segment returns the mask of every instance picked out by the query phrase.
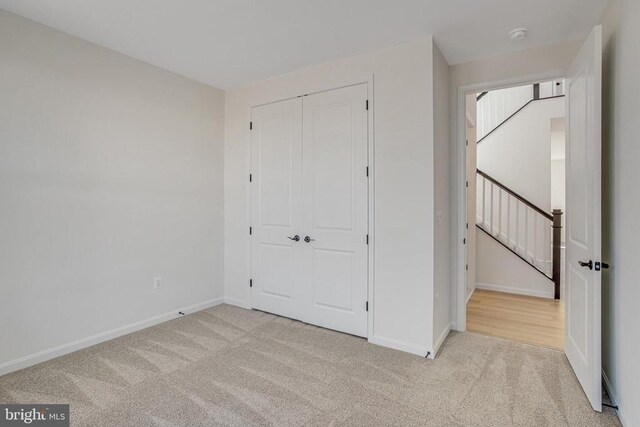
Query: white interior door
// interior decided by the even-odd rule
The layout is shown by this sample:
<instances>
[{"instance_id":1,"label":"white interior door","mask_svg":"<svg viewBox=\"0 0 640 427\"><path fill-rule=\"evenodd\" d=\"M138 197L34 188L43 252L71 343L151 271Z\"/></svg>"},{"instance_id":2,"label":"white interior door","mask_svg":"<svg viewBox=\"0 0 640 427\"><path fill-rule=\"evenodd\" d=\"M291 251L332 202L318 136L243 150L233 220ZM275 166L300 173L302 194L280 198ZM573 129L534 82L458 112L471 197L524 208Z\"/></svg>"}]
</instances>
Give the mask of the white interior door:
<instances>
[{"instance_id":1,"label":"white interior door","mask_svg":"<svg viewBox=\"0 0 640 427\"><path fill-rule=\"evenodd\" d=\"M367 84L347 87L303 97L303 227L305 236L312 240L304 243L306 263L305 287L309 290L307 322L360 336L367 336L367 318L366 309L367 299L368 187L367 166L368 140Z\"/></svg>"},{"instance_id":2,"label":"white interior door","mask_svg":"<svg viewBox=\"0 0 640 427\"><path fill-rule=\"evenodd\" d=\"M287 317L300 319L304 312L305 290L301 285L304 265L300 242L290 239L302 233L301 197L302 193L302 100L297 98L253 108L251 140L252 202L252 307Z\"/></svg>"},{"instance_id":3,"label":"white interior door","mask_svg":"<svg viewBox=\"0 0 640 427\"><path fill-rule=\"evenodd\" d=\"M567 170L566 185L566 208L567 212L566 247L566 313L565 347L566 355L594 409L598 411L602 410L601 385L601 200L601 99L602 31L599 25L591 33L571 66L567 77L567 117L568 121L566 153Z\"/></svg>"}]
</instances>

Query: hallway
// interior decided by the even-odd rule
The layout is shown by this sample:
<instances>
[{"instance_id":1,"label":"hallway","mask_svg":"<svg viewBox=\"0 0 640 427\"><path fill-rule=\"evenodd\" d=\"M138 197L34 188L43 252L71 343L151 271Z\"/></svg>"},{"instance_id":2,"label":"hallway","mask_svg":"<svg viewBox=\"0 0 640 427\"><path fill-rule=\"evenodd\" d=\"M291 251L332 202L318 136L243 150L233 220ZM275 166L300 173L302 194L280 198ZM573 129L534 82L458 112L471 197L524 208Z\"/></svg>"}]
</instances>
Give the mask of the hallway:
<instances>
[{"instance_id":1,"label":"hallway","mask_svg":"<svg viewBox=\"0 0 640 427\"><path fill-rule=\"evenodd\" d=\"M561 350L564 350L564 305L562 300L557 300L491 291L477 289L472 296L467 304L467 331L538 346Z\"/></svg>"}]
</instances>

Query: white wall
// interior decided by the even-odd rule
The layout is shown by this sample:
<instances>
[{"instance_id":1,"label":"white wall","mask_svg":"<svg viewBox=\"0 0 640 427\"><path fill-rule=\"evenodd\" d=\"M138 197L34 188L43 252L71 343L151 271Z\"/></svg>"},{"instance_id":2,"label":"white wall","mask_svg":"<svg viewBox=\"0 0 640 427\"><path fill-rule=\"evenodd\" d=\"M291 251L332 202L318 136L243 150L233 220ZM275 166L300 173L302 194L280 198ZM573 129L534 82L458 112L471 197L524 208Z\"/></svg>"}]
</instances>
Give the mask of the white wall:
<instances>
[{"instance_id":1,"label":"white wall","mask_svg":"<svg viewBox=\"0 0 640 427\"><path fill-rule=\"evenodd\" d=\"M477 139L480 140L498 127L501 123L519 110L525 105L533 99L533 85L525 85L521 86L500 89L488 91L477 103Z\"/></svg>"},{"instance_id":2,"label":"white wall","mask_svg":"<svg viewBox=\"0 0 640 427\"><path fill-rule=\"evenodd\" d=\"M138 322L166 320L185 307L212 304L223 295L223 137L224 93L0 10L0 242L0 374L114 335L97 335ZM152 290L152 278L163 276L162 290ZM45 351L33 360L27 356ZM62 345L54 354L46 351Z\"/></svg>"},{"instance_id":3,"label":"white wall","mask_svg":"<svg viewBox=\"0 0 640 427\"><path fill-rule=\"evenodd\" d=\"M434 280L434 349L436 352L446 337L451 328L450 313L450 298L451 244L450 240L451 226L449 173L450 175L449 130L449 65L434 42L433 47L433 103L434 115L433 119L434 127L434 172L435 208L436 214L434 234L435 275Z\"/></svg>"},{"instance_id":4,"label":"white wall","mask_svg":"<svg viewBox=\"0 0 640 427\"><path fill-rule=\"evenodd\" d=\"M566 189L565 180L566 170L565 159L551 159L551 206L553 210L559 209L563 212L562 219L562 223L563 225L561 235L561 241L564 246L565 241L566 219L565 211L566 213Z\"/></svg>"},{"instance_id":5,"label":"white wall","mask_svg":"<svg viewBox=\"0 0 640 427\"><path fill-rule=\"evenodd\" d=\"M565 173L565 162L566 158L565 149L565 132L565 120L563 116L562 118L551 119L551 209L561 209L564 213L566 210L566 196ZM563 229L563 242L564 240L564 227Z\"/></svg>"},{"instance_id":6,"label":"white wall","mask_svg":"<svg viewBox=\"0 0 640 427\"><path fill-rule=\"evenodd\" d=\"M566 208L565 198L566 200L565 185L565 159L551 159L551 205L552 209L561 209L564 213Z\"/></svg>"},{"instance_id":7,"label":"white wall","mask_svg":"<svg viewBox=\"0 0 640 427\"><path fill-rule=\"evenodd\" d=\"M554 283L535 270L527 263L519 258L499 243L482 231L479 231L476 236L476 288L481 289L547 298L554 298Z\"/></svg>"},{"instance_id":8,"label":"white wall","mask_svg":"<svg viewBox=\"0 0 640 427\"><path fill-rule=\"evenodd\" d=\"M640 322L640 296L638 250L640 239L638 184L640 180L640 145L637 138L638 120L640 116L640 86L638 74L640 67L640 32L637 21L640 14L640 3L636 0L615 0L609 6L603 18L604 41L603 116L603 260L611 265L611 269L603 273L603 325L602 334L604 371L608 379L610 389L620 408L619 414L625 426L640 426L640 339L637 326Z\"/></svg>"},{"instance_id":9,"label":"white wall","mask_svg":"<svg viewBox=\"0 0 640 427\"><path fill-rule=\"evenodd\" d=\"M559 118L551 120L551 210L560 209L563 213L566 212L566 168L565 141L566 137L565 126L565 118ZM565 222L567 217L563 214L562 220L563 226L561 234L561 240L564 246L566 232Z\"/></svg>"},{"instance_id":10,"label":"white wall","mask_svg":"<svg viewBox=\"0 0 640 427\"><path fill-rule=\"evenodd\" d=\"M245 307L250 307L250 243L247 231L249 226L249 123L251 106L365 81L373 76L374 92L370 103L374 122L375 161L372 179L375 186L375 225L371 243L375 245L374 268L374 295L368 295L373 316L368 338L373 342L422 355L433 350L434 241L434 156L432 40L429 38L313 67L271 79L230 90L226 94L225 197L225 301Z\"/></svg>"},{"instance_id":11,"label":"white wall","mask_svg":"<svg viewBox=\"0 0 640 427\"><path fill-rule=\"evenodd\" d=\"M563 117L565 113L565 107L564 98L552 98L532 102L488 136L477 145L477 167L512 190L526 198L546 212L551 212L551 122L553 118Z\"/></svg>"},{"instance_id":12,"label":"white wall","mask_svg":"<svg viewBox=\"0 0 640 427\"><path fill-rule=\"evenodd\" d=\"M508 86L536 80L545 80L563 76L582 44L582 39L558 44L538 47L514 53L456 65L450 67L450 91L451 161L452 216L457 222L452 228L452 240L456 246L452 252L452 306L452 318L457 321L462 319L464 312L458 312L460 275L465 274L460 269L465 251L460 249L459 243L464 236L464 218L459 213L464 210L465 197L460 197L460 189L463 188L465 164L461 153L465 149L459 145L458 131L459 127L458 118L458 89L462 87L478 91L499 85ZM456 323L454 327L459 329L464 326Z\"/></svg>"}]
</instances>

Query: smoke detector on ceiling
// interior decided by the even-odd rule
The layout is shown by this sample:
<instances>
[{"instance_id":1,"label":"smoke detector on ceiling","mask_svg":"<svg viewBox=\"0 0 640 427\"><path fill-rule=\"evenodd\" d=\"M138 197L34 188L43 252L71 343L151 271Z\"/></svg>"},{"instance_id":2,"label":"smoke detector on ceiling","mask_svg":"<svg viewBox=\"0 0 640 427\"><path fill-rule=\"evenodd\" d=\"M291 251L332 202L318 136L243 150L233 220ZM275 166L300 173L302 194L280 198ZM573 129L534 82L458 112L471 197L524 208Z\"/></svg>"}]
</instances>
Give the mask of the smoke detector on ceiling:
<instances>
[{"instance_id":1,"label":"smoke detector on ceiling","mask_svg":"<svg viewBox=\"0 0 640 427\"><path fill-rule=\"evenodd\" d=\"M511 40L515 41L519 41L524 40L527 36L527 29L525 28L516 28L518 29L511 30L508 34Z\"/></svg>"}]
</instances>

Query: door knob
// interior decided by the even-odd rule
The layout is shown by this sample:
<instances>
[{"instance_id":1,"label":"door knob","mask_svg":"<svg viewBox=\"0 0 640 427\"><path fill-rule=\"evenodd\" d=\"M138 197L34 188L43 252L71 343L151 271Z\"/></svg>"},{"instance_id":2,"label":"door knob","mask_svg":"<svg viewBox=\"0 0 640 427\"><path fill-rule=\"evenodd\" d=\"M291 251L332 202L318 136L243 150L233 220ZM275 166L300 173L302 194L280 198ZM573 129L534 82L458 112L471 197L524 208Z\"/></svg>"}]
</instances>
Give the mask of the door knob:
<instances>
[{"instance_id":1,"label":"door knob","mask_svg":"<svg viewBox=\"0 0 640 427\"><path fill-rule=\"evenodd\" d=\"M298 242L300 239L299 235L295 235L294 237L287 236L287 238L293 241Z\"/></svg>"},{"instance_id":2,"label":"door knob","mask_svg":"<svg viewBox=\"0 0 640 427\"><path fill-rule=\"evenodd\" d=\"M578 261L579 265L583 267L588 267L590 271L591 270L593 269L593 264L592 260L587 261L589 262Z\"/></svg>"},{"instance_id":3,"label":"door knob","mask_svg":"<svg viewBox=\"0 0 640 427\"><path fill-rule=\"evenodd\" d=\"M307 243L311 243L309 242L316 240L309 237L310 236L305 236L304 241Z\"/></svg>"}]
</instances>

